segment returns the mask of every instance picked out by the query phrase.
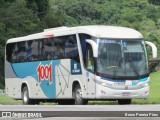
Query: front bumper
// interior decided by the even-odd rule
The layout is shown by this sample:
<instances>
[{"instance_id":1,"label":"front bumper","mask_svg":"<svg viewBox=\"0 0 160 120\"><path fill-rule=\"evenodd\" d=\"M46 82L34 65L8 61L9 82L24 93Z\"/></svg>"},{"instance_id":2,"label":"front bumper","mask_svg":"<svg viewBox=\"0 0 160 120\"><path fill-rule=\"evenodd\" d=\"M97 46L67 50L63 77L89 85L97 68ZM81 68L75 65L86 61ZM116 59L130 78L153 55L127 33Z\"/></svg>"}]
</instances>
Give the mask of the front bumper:
<instances>
[{"instance_id":1,"label":"front bumper","mask_svg":"<svg viewBox=\"0 0 160 120\"><path fill-rule=\"evenodd\" d=\"M117 90L113 89L97 84L96 85L96 99L125 99L140 98L147 98L149 95L149 86L144 87L140 89L134 90Z\"/></svg>"}]
</instances>

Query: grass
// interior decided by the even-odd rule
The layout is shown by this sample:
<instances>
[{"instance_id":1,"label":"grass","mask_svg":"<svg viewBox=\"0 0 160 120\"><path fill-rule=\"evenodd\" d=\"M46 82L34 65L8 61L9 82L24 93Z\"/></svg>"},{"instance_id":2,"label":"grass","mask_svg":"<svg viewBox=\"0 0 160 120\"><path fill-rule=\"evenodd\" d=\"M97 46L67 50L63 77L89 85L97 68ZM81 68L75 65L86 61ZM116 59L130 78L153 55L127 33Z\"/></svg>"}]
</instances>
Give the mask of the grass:
<instances>
[{"instance_id":1,"label":"grass","mask_svg":"<svg viewBox=\"0 0 160 120\"><path fill-rule=\"evenodd\" d=\"M132 100L132 104L160 104L160 71L156 71L158 72L155 72L150 75L151 79L150 84L150 94L149 98L145 99L134 99ZM23 101L19 100L18 101L8 97L4 95L0 95L0 104L21 104L22 102ZM101 105L107 104L109 105L118 104L117 101L89 101L90 106L91 105L96 105L94 104ZM49 105L53 105L56 103L40 103L42 104Z\"/></svg>"},{"instance_id":2,"label":"grass","mask_svg":"<svg viewBox=\"0 0 160 120\"><path fill-rule=\"evenodd\" d=\"M15 100L5 95L0 95L0 104L21 104L22 103L21 100Z\"/></svg>"},{"instance_id":3,"label":"grass","mask_svg":"<svg viewBox=\"0 0 160 120\"><path fill-rule=\"evenodd\" d=\"M148 99L134 99L132 103L135 104L160 104L160 71L156 72L155 72L150 75L151 80L150 83L150 95Z\"/></svg>"}]
</instances>

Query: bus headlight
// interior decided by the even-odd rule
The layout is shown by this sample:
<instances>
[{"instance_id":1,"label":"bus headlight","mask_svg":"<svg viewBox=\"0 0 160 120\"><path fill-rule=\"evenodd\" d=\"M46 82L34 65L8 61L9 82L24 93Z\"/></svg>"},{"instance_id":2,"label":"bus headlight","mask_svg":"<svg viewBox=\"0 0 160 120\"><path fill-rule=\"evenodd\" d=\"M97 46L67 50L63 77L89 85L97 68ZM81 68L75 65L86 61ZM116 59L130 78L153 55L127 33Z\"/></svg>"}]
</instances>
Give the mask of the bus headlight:
<instances>
[{"instance_id":1,"label":"bus headlight","mask_svg":"<svg viewBox=\"0 0 160 120\"><path fill-rule=\"evenodd\" d=\"M102 82L101 81L101 85L105 87L109 87L109 84Z\"/></svg>"},{"instance_id":2,"label":"bus headlight","mask_svg":"<svg viewBox=\"0 0 160 120\"><path fill-rule=\"evenodd\" d=\"M105 87L111 87L113 85L111 84L110 84L96 80L95 81L96 83Z\"/></svg>"},{"instance_id":3,"label":"bus headlight","mask_svg":"<svg viewBox=\"0 0 160 120\"><path fill-rule=\"evenodd\" d=\"M150 85L150 81L147 82L140 85L143 87L146 87Z\"/></svg>"}]
</instances>

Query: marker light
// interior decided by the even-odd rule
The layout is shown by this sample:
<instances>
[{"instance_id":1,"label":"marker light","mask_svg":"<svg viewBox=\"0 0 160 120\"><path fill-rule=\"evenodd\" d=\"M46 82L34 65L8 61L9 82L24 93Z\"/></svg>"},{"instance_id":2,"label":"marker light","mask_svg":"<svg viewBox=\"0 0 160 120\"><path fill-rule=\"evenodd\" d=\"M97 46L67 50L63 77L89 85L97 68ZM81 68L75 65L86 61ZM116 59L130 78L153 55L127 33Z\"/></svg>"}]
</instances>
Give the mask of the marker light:
<instances>
[{"instance_id":1,"label":"marker light","mask_svg":"<svg viewBox=\"0 0 160 120\"><path fill-rule=\"evenodd\" d=\"M47 38L54 37L54 34L48 34L44 36Z\"/></svg>"}]
</instances>

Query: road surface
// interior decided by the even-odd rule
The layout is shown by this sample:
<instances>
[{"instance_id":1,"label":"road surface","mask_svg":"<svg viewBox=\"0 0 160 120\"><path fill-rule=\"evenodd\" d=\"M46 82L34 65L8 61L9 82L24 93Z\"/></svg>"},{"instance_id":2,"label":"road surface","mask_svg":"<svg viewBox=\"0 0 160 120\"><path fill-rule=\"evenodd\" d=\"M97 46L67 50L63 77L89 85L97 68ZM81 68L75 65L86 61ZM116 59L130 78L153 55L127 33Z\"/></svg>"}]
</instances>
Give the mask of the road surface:
<instances>
[{"instance_id":1,"label":"road surface","mask_svg":"<svg viewBox=\"0 0 160 120\"><path fill-rule=\"evenodd\" d=\"M136 120L140 118L146 120L151 120L160 119L160 105L0 105L0 112L1 112L0 116L3 116L3 119L7 119L8 120L8 118L4 118L10 115L12 118L13 119L34 119L39 120L37 119L43 120L41 119L47 120L51 119L58 120L62 119L66 120L70 120L77 119L82 120L82 118L85 120L89 119L90 120L98 120L100 119L105 120L106 118L112 120L118 119L123 120L124 118L127 120L131 118L133 119L131 120ZM19 116L20 118L16 117ZM2 117L0 118L1 120L2 118Z\"/></svg>"}]
</instances>

